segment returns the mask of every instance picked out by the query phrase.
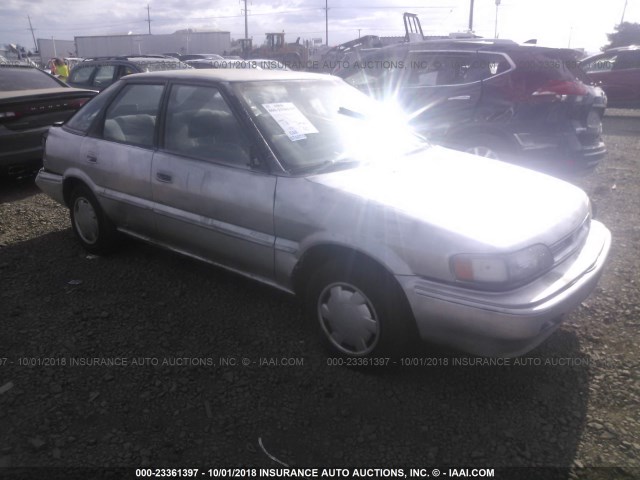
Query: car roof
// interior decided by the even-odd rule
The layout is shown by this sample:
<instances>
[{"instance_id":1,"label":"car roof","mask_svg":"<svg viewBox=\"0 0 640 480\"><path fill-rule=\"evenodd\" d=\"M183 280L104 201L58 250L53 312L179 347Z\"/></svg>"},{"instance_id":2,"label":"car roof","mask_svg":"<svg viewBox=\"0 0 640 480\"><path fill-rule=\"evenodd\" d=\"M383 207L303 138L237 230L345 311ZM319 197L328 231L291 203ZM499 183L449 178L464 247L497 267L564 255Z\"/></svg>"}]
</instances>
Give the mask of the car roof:
<instances>
[{"instance_id":1,"label":"car roof","mask_svg":"<svg viewBox=\"0 0 640 480\"><path fill-rule=\"evenodd\" d=\"M129 75L123 78L124 81L145 78L145 79L178 80L208 80L224 82L244 82L259 81L282 80L319 80L336 78L327 74L289 71L273 69L260 70L254 69L188 69L182 70L160 71Z\"/></svg>"},{"instance_id":2,"label":"car roof","mask_svg":"<svg viewBox=\"0 0 640 480\"><path fill-rule=\"evenodd\" d=\"M569 48L556 48L527 43L520 43L507 39L495 39L478 37L480 38L440 39L434 39L415 42L407 42L398 44L394 44L378 48L366 49L367 54L377 52L389 52L394 50L403 51L457 50L466 51L504 52L526 51L551 52L566 52L574 54L578 53L577 51Z\"/></svg>"},{"instance_id":3,"label":"car roof","mask_svg":"<svg viewBox=\"0 0 640 480\"><path fill-rule=\"evenodd\" d=\"M178 63L180 60L174 57L158 55L151 55L149 56L116 56L94 57L87 58L81 63L86 64L95 63L118 62L124 63L128 62L133 63L157 63L161 62Z\"/></svg>"},{"instance_id":4,"label":"car roof","mask_svg":"<svg viewBox=\"0 0 640 480\"><path fill-rule=\"evenodd\" d=\"M617 47L608 49L604 52L602 53L608 53L612 52L625 51L636 50L640 49L640 45L629 45L627 46Z\"/></svg>"},{"instance_id":5,"label":"car roof","mask_svg":"<svg viewBox=\"0 0 640 480\"><path fill-rule=\"evenodd\" d=\"M631 46L617 47L613 48L588 56L581 60L581 63L587 63L594 58L613 53L628 51L633 51L640 50L640 45L629 45Z\"/></svg>"}]
</instances>

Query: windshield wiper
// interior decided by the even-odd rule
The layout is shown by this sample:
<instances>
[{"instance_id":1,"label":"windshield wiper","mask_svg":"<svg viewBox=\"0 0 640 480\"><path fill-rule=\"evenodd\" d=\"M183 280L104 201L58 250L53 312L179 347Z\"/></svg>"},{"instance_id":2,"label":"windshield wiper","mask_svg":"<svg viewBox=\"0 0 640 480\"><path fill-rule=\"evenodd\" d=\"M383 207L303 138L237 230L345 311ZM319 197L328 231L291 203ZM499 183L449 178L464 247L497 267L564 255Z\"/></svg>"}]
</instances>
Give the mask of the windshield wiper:
<instances>
[{"instance_id":1,"label":"windshield wiper","mask_svg":"<svg viewBox=\"0 0 640 480\"><path fill-rule=\"evenodd\" d=\"M336 170L349 168L361 164L361 161L347 158L328 161L316 168L311 171L315 174L325 173Z\"/></svg>"},{"instance_id":2,"label":"windshield wiper","mask_svg":"<svg viewBox=\"0 0 640 480\"><path fill-rule=\"evenodd\" d=\"M301 167L292 171L293 174L305 173L314 174L327 173L331 171L357 165L361 163L361 161L348 158L340 158L332 160L326 160L312 165Z\"/></svg>"},{"instance_id":3,"label":"windshield wiper","mask_svg":"<svg viewBox=\"0 0 640 480\"><path fill-rule=\"evenodd\" d=\"M344 107L339 107L338 111L338 115L339 114L353 118L364 120L368 117L367 116L359 112L354 111Z\"/></svg>"}]
</instances>

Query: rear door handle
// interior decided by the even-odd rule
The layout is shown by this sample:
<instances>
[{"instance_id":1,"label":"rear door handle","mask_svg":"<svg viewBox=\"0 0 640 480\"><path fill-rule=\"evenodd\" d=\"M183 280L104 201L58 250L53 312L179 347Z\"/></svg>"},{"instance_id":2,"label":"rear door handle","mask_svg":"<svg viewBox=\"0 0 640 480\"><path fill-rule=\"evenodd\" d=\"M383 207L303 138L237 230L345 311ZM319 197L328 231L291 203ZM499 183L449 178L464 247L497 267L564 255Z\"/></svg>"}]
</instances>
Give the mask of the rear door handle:
<instances>
[{"instance_id":1,"label":"rear door handle","mask_svg":"<svg viewBox=\"0 0 640 480\"><path fill-rule=\"evenodd\" d=\"M90 152L88 153L86 158L88 162L93 163L97 163L97 157L95 154L95 153Z\"/></svg>"},{"instance_id":2,"label":"rear door handle","mask_svg":"<svg viewBox=\"0 0 640 480\"><path fill-rule=\"evenodd\" d=\"M471 96L469 95L463 95L459 96L449 97L448 100L470 100Z\"/></svg>"},{"instance_id":3,"label":"rear door handle","mask_svg":"<svg viewBox=\"0 0 640 480\"><path fill-rule=\"evenodd\" d=\"M171 183L172 181L172 175L168 174L169 173L157 172L156 175L157 180L164 183Z\"/></svg>"}]
</instances>

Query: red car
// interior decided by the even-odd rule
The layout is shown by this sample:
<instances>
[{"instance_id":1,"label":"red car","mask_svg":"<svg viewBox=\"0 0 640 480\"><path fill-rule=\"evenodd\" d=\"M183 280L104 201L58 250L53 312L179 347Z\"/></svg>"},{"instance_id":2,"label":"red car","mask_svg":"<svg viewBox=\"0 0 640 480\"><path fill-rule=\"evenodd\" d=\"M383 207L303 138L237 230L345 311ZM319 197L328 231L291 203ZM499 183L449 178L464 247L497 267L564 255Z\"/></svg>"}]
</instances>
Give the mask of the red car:
<instances>
[{"instance_id":1,"label":"red car","mask_svg":"<svg viewBox=\"0 0 640 480\"><path fill-rule=\"evenodd\" d=\"M586 58L579 64L595 85L600 86L605 92L608 98L608 107L621 108L640 108L640 46L630 46L610 49L603 53Z\"/></svg>"}]
</instances>

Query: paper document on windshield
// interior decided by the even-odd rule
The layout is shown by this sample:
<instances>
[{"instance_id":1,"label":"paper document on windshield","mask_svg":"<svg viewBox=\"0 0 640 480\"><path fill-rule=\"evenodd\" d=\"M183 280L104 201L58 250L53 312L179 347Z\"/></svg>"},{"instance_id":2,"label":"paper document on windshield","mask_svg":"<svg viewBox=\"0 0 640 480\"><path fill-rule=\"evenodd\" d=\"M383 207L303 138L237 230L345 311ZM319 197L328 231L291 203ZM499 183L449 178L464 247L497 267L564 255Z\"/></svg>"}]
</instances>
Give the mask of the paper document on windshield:
<instances>
[{"instance_id":1,"label":"paper document on windshield","mask_svg":"<svg viewBox=\"0 0 640 480\"><path fill-rule=\"evenodd\" d=\"M297 107L292 102L285 102L281 103L277 103L261 104L265 109L274 119L279 125L290 140L295 141L306 139L306 134L319 133L318 131Z\"/></svg>"}]
</instances>

